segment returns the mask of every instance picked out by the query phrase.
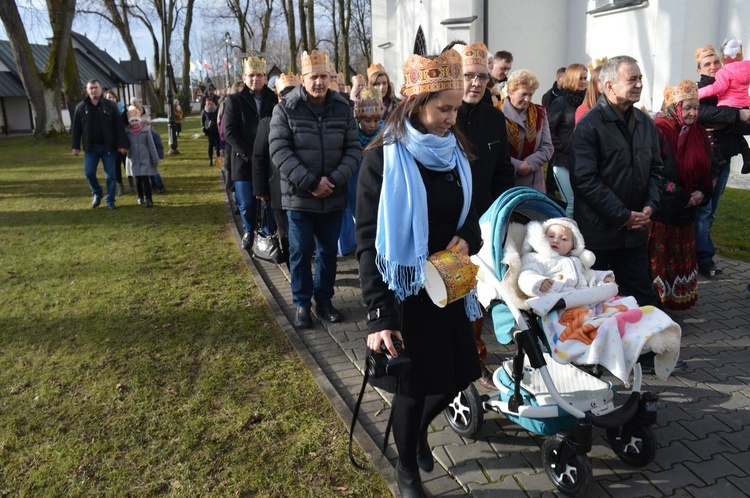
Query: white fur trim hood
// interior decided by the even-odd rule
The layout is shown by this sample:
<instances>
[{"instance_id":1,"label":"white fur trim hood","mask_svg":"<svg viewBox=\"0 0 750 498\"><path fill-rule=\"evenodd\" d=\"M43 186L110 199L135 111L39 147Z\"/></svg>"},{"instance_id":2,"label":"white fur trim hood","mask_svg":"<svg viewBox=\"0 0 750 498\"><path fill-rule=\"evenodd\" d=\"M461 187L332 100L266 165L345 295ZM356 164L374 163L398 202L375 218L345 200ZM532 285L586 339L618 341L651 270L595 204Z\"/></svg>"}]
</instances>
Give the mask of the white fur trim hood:
<instances>
[{"instance_id":1,"label":"white fur trim hood","mask_svg":"<svg viewBox=\"0 0 750 498\"><path fill-rule=\"evenodd\" d=\"M575 256L579 258L585 270L591 269L596 259L594 254L590 251L585 249L585 243L582 235L575 221L569 218L552 218L542 222L533 221L528 223L526 236L523 244L522 255L533 251L539 254L543 259L552 259L559 256L550 246L546 238L546 231L552 225L560 225L569 229L573 235L573 248L569 256Z\"/></svg>"}]
</instances>

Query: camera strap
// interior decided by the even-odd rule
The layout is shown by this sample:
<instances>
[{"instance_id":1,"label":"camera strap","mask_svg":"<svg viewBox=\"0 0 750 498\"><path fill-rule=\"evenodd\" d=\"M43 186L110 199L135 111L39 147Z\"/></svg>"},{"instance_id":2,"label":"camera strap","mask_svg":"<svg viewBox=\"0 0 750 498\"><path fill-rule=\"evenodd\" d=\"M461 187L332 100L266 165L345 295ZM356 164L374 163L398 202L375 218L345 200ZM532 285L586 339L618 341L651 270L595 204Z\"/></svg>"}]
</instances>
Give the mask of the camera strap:
<instances>
[{"instance_id":1,"label":"camera strap","mask_svg":"<svg viewBox=\"0 0 750 498\"><path fill-rule=\"evenodd\" d=\"M363 381L353 413L350 429L349 446L348 450L350 461L355 468L362 471L369 471L373 470L372 466L364 465L359 464L354 458L352 445L353 441L353 432L355 428L361 404L367 384L369 380L369 369L365 368ZM393 421L393 411L390 410L383 443L381 450L382 454L385 454ZM400 376L397 380L397 392L398 390L398 384L400 384Z\"/></svg>"}]
</instances>

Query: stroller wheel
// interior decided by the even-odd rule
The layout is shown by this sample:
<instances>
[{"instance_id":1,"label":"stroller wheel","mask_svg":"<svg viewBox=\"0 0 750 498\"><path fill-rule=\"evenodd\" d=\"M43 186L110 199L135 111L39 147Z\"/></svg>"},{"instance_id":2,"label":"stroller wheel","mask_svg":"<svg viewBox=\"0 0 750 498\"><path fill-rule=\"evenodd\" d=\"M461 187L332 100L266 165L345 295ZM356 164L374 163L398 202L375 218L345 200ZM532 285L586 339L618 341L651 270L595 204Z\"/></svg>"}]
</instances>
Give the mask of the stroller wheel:
<instances>
[{"instance_id":1,"label":"stroller wheel","mask_svg":"<svg viewBox=\"0 0 750 498\"><path fill-rule=\"evenodd\" d=\"M629 440L626 440L626 428L612 429L608 429L606 432L607 439L611 447L620 460L629 465L635 467L641 467L647 465L655 458L656 450L656 438L652 428L648 426L642 426L631 430Z\"/></svg>"},{"instance_id":2,"label":"stroller wheel","mask_svg":"<svg viewBox=\"0 0 750 498\"><path fill-rule=\"evenodd\" d=\"M592 470L591 465L586 455L571 453L565 461L558 463L558 454L561 450L561 446L564 442L564 438L559 435L553 435L545 441L542 451L542 460L544 468L548 476L558 490L566 496L578 497L584 495L592 478Z\"/></svg>"},{"instance_id":3,"label":"stroller wheel","mask_svg":"<svg viewBox=\"0 0 750 498\"><path fill-rule=\"evenodd\" d=\"M465 437L473 437L481 428L483 424L483 411L481 399L474 385L470 384L467 389L459 393L444 411L445 418L456 433Z\"/></svg>"}]
</instances>

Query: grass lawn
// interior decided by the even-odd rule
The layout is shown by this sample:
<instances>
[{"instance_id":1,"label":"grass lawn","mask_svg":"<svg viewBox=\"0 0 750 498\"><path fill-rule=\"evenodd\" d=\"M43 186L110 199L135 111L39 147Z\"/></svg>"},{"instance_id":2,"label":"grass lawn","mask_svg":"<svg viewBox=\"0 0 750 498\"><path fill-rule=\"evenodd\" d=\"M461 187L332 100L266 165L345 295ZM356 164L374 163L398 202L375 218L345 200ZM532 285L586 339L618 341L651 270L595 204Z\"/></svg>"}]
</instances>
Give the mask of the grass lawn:
<instances>
[{"instance_id":1,"label":"grass lawn","mask_svg":"<svg viewBox=\"0 0 750 498\"><path fill-rule=\"evenodd\" d=\"M190 139L201 130L196 117L184 121L179 156L167 158L161 168L168 193L156 196L153 210L138 206L133 192L118 198L118 210L90 209L91 198L82 172L83 157L71 157L69 142L34 143L31 138L0 139L0 384L0 496L272 496L276 497L385 496L389 491L378 473L357 473L347 458L348 433L275 322L242 261L230 233L217 170L206 165L206 138Z\"/></svg>"}]
</instances>

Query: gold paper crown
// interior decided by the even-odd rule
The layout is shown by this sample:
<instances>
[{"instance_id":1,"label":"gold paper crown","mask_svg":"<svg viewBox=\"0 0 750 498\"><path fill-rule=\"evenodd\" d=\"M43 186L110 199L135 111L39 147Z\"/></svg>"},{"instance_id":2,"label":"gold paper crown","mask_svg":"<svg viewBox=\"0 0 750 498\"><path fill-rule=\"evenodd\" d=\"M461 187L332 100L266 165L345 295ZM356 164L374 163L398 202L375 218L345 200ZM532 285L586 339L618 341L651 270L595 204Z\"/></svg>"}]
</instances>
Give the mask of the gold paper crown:
<instances>
[{"instance_id":1,"label":"gold paper crown","mask_svg":"<svg viewBox=\"0 0 750 498\"><path fill-rule=\"evenodd\" d=\"M476 42L470 45L457 44L453 48L461 55L464 66L468 65L479 64L479 65L488 66L488 58L489 50L483 42Z\"/></svg>"},{"instance_id":2,"label":"gold paper crown","mask_svg":"<svg viewBox=\"0 0 750 498\"><path fill-rule=\"evenodd\" d=\"M690 99L698 99L699 97L697 84L690 80L684 80L673 87L667 86L664 91L665 106L669 106Z\"/></svg>"},{"instance_id":3,"label":"gold paper crown","mask_svg":"<svg viewBox=\"0 0 750 498\"><path fill-rule=\"evenodd\" d=\"M266 59L259 56L257 57L248 56L243 62L243 74L248 75L257 72L266 73Z\"/></svg>"},{"instance_id":4,"label":"gold paper crown","mask_svg":"<svg viewBox=\"0 0 750 498\"><path fill-rule=\"evenodd\" d=\"M327 63L328 69L329 74L333 77L336 77L337 75L333 62L329 58Z\"/></svg>"},{"instance_id":5,"label":"gold paper crown","mask_svg":"<svg viewBox=\"0 0 750 498\"><path fill-rule=\"evenodd\" d=\"M387 74L383 65L379 63L373 63L368 67L367 72L367 76L368 82L372 77L372 76L378 73L380 73Z\"/></svg>"},{"instance_id":6,"label":"gold paper crown","mask_svg":"<svg viewBox=\"0 0 750 498\"><path fill-rule=\"evenodd\" d=\"M275 85L277 93L279 93L285 89L290 87L294 87L300 85L300 80L298 76L293 73L281 73L277 78Z\"/></svg>"},{"instance_id":7,"label":"gold paper crown","mask_svg":"<svg viewBox=\"0 0 750 498\"><path fill-rule=\"evenodd\" d=\"M319 51L315 49L310 53L304 51L301 57L301 74L305 75L311 72L329 72L328 59L328 55L326 51Z\"/></svg>"},{"instance_id":8,"label":"gold paper crown","mask_svg":"<svg viewBox=\"0 0 750 498\"><path fill-rule=\"evenodd\" d=\"M463 82L461 77L462 69L462 58L456 50L450 49L434 59L428 59L415 54L410 55L404 64L403 69L405 82L401 89L401 94L408 97L414 95L448 90L463 89Z\"/></svg>"},{"instance_id":9,"label":"gold paper crown","mask_svg":"<svg viewBox=\"0 0 750 498\"><path fill-rule=\"evenodd\" d=\"M606 62L608 58L606 57L602 57L604 58L596 58L592 60L588 63L588 68L589 72L593 72L597 67L603 66Z\"/></svg>"},{"instance_id":10,"label":"gold paper crown","mask_svg":"<svg viewBox=\"0 0 750 498\"><path fill-rule=\"evenodd\" d=\"M373 115L382 117L383 111L383 102L380 90L376 88L372 88L370 89L363 89L360 94L360 96L355 102L355 116L359 117Z\"/></svg>"},{"instance_id":11,"label":"gold paper crown","mask_svg":"<svg viewBox=\"0 0 750 498\"><path fill-rule=\"evenodd\" d=\"M716 49L711 45L707 45L697 49L694 53L695 62L699 63L703 58L711 56L718 56Z\"/></svg>"}]
</instances>

